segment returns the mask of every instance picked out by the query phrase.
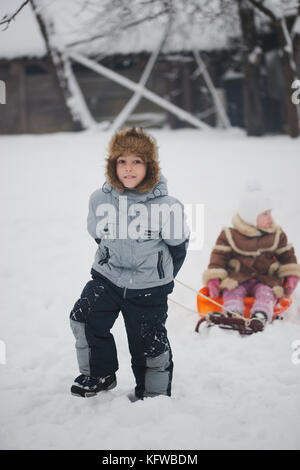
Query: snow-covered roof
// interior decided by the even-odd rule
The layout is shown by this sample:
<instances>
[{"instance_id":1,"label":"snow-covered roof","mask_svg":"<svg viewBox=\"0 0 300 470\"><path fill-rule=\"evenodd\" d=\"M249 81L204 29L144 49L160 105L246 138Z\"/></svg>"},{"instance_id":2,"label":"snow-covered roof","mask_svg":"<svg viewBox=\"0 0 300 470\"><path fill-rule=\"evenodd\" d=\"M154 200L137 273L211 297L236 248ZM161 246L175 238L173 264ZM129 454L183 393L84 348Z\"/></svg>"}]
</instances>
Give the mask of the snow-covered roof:
<instances>
[{"instance_id":1,"label":"snow-covered roof","mask_svg":"<svg viewBox=\"0 0 300 470\"><path fill-rule=\"evenodd\" d=\"M94 11L82 8L87 4L84 0L54 0L45 3L48 13L55 19L55 27L58 34L57 39L65 44L71 44L87 38L87 34L97 36L99 31L104 32L104 36L74 47L82 53L92 55L103 55L136 53L153 51L160 41L166 26L166 16L159 16L148 22L142 22L136 26L132 27L132 18L128 19L128 27L123 30L120 26L120 17L107 8L103 9L102 16L98 15ZM168 39L164 45L163 52L189 51L194 49L203 50L214 50L228 47L231 37L238 34L238 26L234 29L224 27L223 18L214 18L212 11L204 17L202 13L193 20L192 16L187 17L188 13L185 2L182 2L183 9L178 8ZM46 48L35 17L30 5L26 5L6 30L0 32L0 58L12 59L25 56L34 57L41 57L45 55ZM0 19L6 14L14 11L22 4L22 0L0 0ZM109 0L102 0L101 4L105 6ZM39 0L42 5L44 0ZM179 5L182 0L177 0ZM237 25L238 21L232 23Z\"/></svg>"},{"instance_id":2,"label":"snow-covered roof","mask_svg":"<svg viewBox=\"0 0 300 470\"><path fill-rule=\"evenodd\" d=\"M264 2L264 6L268 9L278 18L280 18L284 16L295 15L297 12L299 1L297 0L265 0Z\"/></svg>"}]
</instances>

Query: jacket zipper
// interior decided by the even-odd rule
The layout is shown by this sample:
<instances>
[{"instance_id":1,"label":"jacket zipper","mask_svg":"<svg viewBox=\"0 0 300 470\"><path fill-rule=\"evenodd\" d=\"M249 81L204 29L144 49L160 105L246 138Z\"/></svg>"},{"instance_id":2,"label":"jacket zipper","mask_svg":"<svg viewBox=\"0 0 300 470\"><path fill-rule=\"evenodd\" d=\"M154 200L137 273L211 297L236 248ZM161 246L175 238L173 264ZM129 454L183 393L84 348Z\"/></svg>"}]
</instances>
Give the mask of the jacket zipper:
<instances>
[{"instance_id":1,"label":"jacket zipper","mask_svg":"<svg viewBox=\"0 0 300 470\"><path fill-rule=\"evenodd\" d=\"M159 278L161 279L165 277L165 275L163 267L163 252L162 250L158 252L158 258L157 267Z\"/></svg>"},{"instance_id":2,"label":"jacket zipper","mask_svg":"<svg viewBox=\"0 0 300 470\"><path fill-rule=\"evenodd\" d=\"M123 297L125 300L127 288L125 286L124 290Z\"/></svg>"}]
</instances>

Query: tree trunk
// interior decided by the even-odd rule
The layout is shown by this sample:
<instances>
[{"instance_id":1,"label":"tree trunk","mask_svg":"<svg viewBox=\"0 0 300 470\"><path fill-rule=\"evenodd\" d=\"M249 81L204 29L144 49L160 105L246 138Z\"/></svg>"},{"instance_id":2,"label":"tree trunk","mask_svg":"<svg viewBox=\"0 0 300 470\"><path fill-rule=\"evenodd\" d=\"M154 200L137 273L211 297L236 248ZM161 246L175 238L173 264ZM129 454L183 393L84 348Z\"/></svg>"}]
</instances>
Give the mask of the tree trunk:
<instances>
[{"instance_id":1,"label":"tree trunk","mask_svg":"<svg viewBox=\"0 0 300 470\"><path fill-rule=\"evenodd\" d=\"M244 106L244 117L246 129L249 136L262 136L265 132L262 100L261 96L259 67L261 59L261 50L258 46L255 26L254 11L253 7L249 4L247 0L238 0L239 14L242 33L243 47L243 60L244 82L243 88Z\"/></svg>"},{"instance_id":2,"label":"tree trunk","mask_svg":"<svg viewBox=\"0 0 300 470\"><path fill-rule=\"evenodd\" d=\"M71 61L57 45L57 41L54 41L54 29L53 22L48 18L46 16L41 8L40 8L37 0L31 0L31 4L45 42L52 65L54 75L62 96L70 115L73 125L74 130L84 130L98 125L91 115L88 109L72 69Z\"/></svg>"},{"instance_id":3,"label":"tree trunk","mask_svg":"<svg viewBox=\"0 0 300 470\"><path fill-rule=\"evenodd\" d=\"M297 75L293 44L290 32L288 30L285 17L277 18L271 8L269 8L263 3L256 0L249 0L254 7L258 9L268 17L276 28L277 34L279 39L281 60L282 60L283 73L285 82L285 91L288 132L291 137L299 137L299 121L297 107L293 104L291 96L293 91L291 84L297 79ZM300 5L298 8L298 16L300 11Z\"/></svg>"},{"instance_id":4,"label":"tree trunk","mask_svg":"<svg viewBox=\"0 0 300 470\"><path fill-rule=\"evenodd\" d=\"M293 37L293 45L294 55L296 66L297 76L299 80L300 76L300 5L299 3L297 16L294 24L293 31L294 36ZM297 105L298 118L299 124L300 122L300 104Z\"/></svg>"},{"instance_id":5,"label":"tree trunk","mask_svg":"<svg viewBox=\"0 0 300 470\"><path fill-rule=\"evenodd\" d=\"M180 95L181 91L180 80L180 64L175 62L171 61L168 67L168 71L165 75L167 82L167 88L168 98L171 103L177 106L180 106ZM170 127L175 130L181 127L179 118L169 111L167 114Z\"/></svg>"},{"instance_id":6,"label":"tree trunk","mask_svg":"<svg viewBox=\"0 0 300 470\"><path fill-rule=\"evenodd\" d=\"M292 84L297 78L296 62L295 61L292 40L284 19L279 19L276 25L278 37L279 37L280 49L280 54L282 62L283 72L286 92L285 92L287 116L288 132L291 137L299 137L299 121L297 107L292 101L291 95L293 94Z\"/></svg>"},{"instance_id":7,"label":"tree trunk","mask_svg":"<svg viewBox=\"0 0 300 470\"><path fill-rule=\"evenodd\" d=\"M295 23L294 27L295 26L293 42L294 53L297 70L297 74L299 78L300 76L300 6L299 4L298 10L298 14Z\"/></svg>"}]
</instances>

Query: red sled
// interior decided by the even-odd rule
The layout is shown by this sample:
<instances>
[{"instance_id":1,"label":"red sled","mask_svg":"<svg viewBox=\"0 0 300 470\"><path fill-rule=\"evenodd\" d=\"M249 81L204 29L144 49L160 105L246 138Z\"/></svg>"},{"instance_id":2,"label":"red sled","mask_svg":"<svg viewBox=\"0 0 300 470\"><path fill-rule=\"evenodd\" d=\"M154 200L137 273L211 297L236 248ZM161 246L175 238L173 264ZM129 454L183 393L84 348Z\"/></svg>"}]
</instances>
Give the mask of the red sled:
<instances>
[{"instance_id":1,"label":"red sled","mask_svg":"<svg viewBox=\"0 0 300 470\"><path fill-rule=\"evenodd\" d=\"M197 309L200 316L201 317L197 324L195 331L198 332L200 324L205 320L206 315L215 312L222 313L222 308L217 305L212 301L210 301L209 292L208 288L205 285L199 292L207 297L207 299L198 294L197 297ZM274 308L273 319L282 318L282 314L289 308L292 303L291 297L281 297L277 302ZM233 327L231 328L227 325L228 329L235 329L239 331L243 334L250 334L253 332L250 330L242 327L243 319L232 321L228 320L228 323L233 323ZM254 302L254 297L245 297L244 302L245 309L244 314L244 318L250 318L250 311L252 306ZM224 298L220 297L215 299L210 299L222 305L223 305L223 299ZM220 319L220 315L216 317ZM223 322L220 320L220 324Z\"/></svg>"}]
</instances>

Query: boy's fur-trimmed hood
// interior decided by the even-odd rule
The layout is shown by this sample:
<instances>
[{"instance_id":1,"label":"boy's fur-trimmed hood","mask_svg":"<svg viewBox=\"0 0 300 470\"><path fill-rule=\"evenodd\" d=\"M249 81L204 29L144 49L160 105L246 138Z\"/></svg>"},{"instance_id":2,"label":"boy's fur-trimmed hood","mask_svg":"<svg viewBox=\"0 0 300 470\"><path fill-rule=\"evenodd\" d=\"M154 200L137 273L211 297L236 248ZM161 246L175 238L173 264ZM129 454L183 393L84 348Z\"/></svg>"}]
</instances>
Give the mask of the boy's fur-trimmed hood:
<instances>
[{"instance_id":1,"label":"boy's fur-trimmed hood","mask_svg":"<svg viewBox=\"0 0 300 470\"><path fill-rule=\"evenodd\" d=\"M148 192L156 186L160 179L160 171L158 157L158 150L156 142L154 138L148 134L144 133L143 129L135 128L127 128L116 133L112 138L109 144L108 150L108 154L106 162L106 176L108 183L122 193L126 190L126 189L117 177L116 170L116 162L118 157L122 155L135 154L141 158L146 163L146 175L144 179L134 190L138 193Z\"/></svg>"}]
</instances>

